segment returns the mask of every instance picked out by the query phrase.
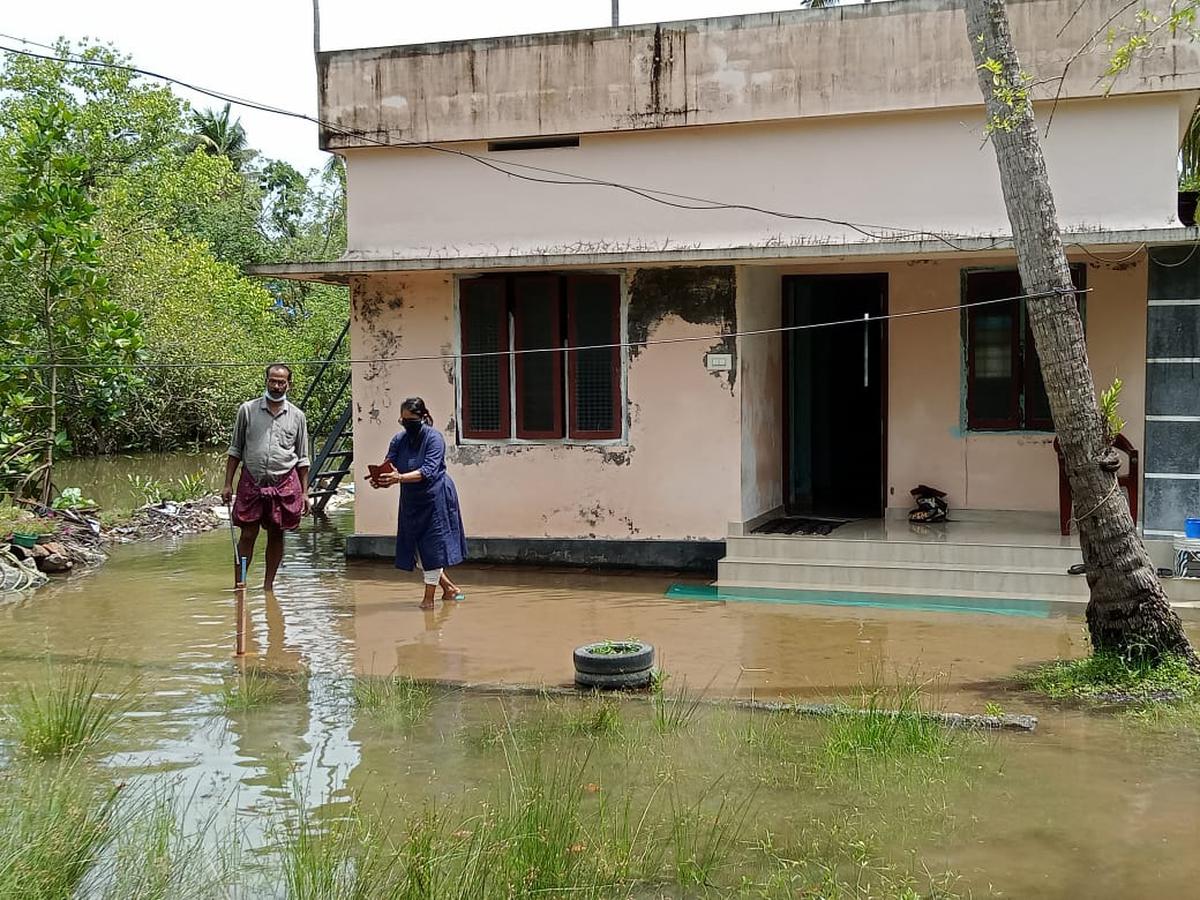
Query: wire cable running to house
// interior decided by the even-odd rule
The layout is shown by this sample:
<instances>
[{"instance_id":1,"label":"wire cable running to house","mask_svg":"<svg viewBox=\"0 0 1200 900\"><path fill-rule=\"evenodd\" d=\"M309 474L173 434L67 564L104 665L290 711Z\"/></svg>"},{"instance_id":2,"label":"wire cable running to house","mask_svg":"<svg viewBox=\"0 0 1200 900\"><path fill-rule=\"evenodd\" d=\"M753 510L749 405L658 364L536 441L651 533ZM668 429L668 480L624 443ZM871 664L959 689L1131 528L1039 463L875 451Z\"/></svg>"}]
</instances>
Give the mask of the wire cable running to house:
<instances>
[{"instance_id":1,"label":"wire cable running to house","mask_svg":"<svg viewBox=\"0 0 1200 900\"><path fill-rule=\"evenodd\" d=\"M1086 294L1091 292L1091 288L1032 293L932 308L841 320L673 338L648 339L644 341L623 341L589 345L534 348L515 348L491 351L355 358L339 361L344 364L361 365L462 360L546 353L569 353L691 343L714 343L751 337L788 333L851 325L861 326L886 321L959 311L973 308L1046 297ZM50 363L0 363L1 370L116 368L137 369L262 368L280 360L258 361L134 362L128 363L96 363L71 359ZM290 366L318 365L328 363L323 359L282 360Z\"/></svg>"},{"instance_id":2,"label":"wire cable running to house","mask_svg":"<svg viewBox=\"0 0 1200 900\"><path fill-rule=\"evenodd\" d=\"M640 186L512 161L498 162L461 149L389 136L380 139L375 134L330 123L314 116L203 87L187 81L128 64L83 58L55 47L17 36L0 32L0 37L53 50L53 56L0 44L1 52L47 61L129 72L173 84L212 98L264 112L295 118L334 132L379 146L430 150L462 157L504 175L533 183L564 186L594 186L619 190L671 208L693 211L742 211L795 221L805 221L846 228L872 240L892 242L922 238L938 241L959 252L971 249L954 242L968 236L929 230L853 222L819 215L788 212L744 203L731 203L654 188ZM525 169L556 177L551 178L522 174L513 168ZM992 248L1002 242L1004 238L991 238Z\"/></svg>"},{"instance_id":3,"label":"wire cable running to house","mask_svg":"<svg viewBox=\"0 0 1200 900\"><path fill-rule=\"evenodd\" d=\"M15 35L0 32L0 37L54 51L53 56L1 45L0 51L41 60L125 71L176 85L206 96L244 107L305 121L349 137L354 137L380 147L397 147L430 150L462 157L504 175L533 183L567 186L598 186L624 191L646 200L672 208L691 211L742 211L795 221L806 221L846 228L875 241L892 242L916 239L932 239L960 252L979 252L997 248L1009 239L1002 237L987 237L991 244L984 247L967 247L955 242L970 236L945 232L855 222L816 215L787 212L743 203L731 203L658 189L627 184L510 160L498 162L464 150L391 136L381 139L371 133L330 123L314 116L200 86L184 80L127 64L86 59L53 46ZM1069 246L1077 247L1095 260L1108 264L1119 264L1125 260L1108 260L1094 254L1084 243L1072 242ZM558 177L544 178L515 173L514 167ZM1153 258L1146 244L1142 244L1127 257L1132 258L1144 250Z\"/></svg>"}]
</instances>

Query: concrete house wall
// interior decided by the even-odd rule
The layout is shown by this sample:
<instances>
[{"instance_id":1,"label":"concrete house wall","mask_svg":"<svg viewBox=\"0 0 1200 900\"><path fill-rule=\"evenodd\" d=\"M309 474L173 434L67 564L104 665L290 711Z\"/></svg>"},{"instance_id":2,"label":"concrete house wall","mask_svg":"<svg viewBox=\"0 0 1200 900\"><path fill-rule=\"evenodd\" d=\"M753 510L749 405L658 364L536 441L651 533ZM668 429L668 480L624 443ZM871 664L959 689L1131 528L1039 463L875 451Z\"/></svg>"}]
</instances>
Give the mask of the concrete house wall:
<instances>
[{"instance_id":1,"label":"concrete house wall","mask_svg":"<svg viewBox=\"0 0 1200 900\"><path fill-rule=\"evenodd\" d=\"M628 439L596 445L552 443L459 443L456 418L456 367L453 360L379 363L355 368L353 384L356 460L381 461L398 426L401 402L411 394L424 397L449 444L448 466L460 492L468 534L476 539L665 540L719 540L739 511L739 409L735 373L709 373L703 358L714 346L706 341L632 347L627 365ZM455 309L455 278L445 272L357 279L352 286L352 352L357 358L426 355L431 347L451 355L459 349ZM623 271L630 331L650 341L702 337L734 327L735 280L732 267ZM360 465L356 483L356 533L363 535L395 535L397 492L373 490L365 481L365 465ZM678 303L670 292L683 278L699 283L712 297L708 304ZM639 278L652 281L651 287L639 289Z\"/></svg>"},{"instance_id":2,"label":"concrete house wall","mask_svg":"<svg viewBox=\"0 0 1200 900\"><path fill-rule=\"evenodd\" d=\"M783 358L779 335L747 335L731 347L709 341L653 343L779 326L782 278L787 274L885 273L891 313L958 305L962 268L1013 264L1003 245L1008 226L958 0L897 0L891 3L428 45L331 52L319 56L322 144L347 162L349 250L339 265L352 285L352 354L361 359L437 355L445 359L359 364L354 371L356 461L381 460L406 395L423 395L448 439L450 469L462 495L468 533L504 556L522 553L514 538L541 543L552 560L556 541L581 555L607 541L709 542L783 503ZM1136 234L1176 226L1176 155L1180 134L1200 94L1200 42L1176 40L1145 54L1112 86L1099 77L1108 61L1100 50L1067 60L1122 7L1118 0L1012 0L1009 10L1021 59L1033 76L1039 122L1054 121L1043 141L1062 226L1075 233L1126 236L1069 251L1088 266L1087 331L1094 374L1100 386L1122 377L1127 433L1139 447L1144 439L1147 258ZM622 440L593 444L463 442L457 420L457 282L485 270L615 271L622 276L625 326L632 342L625 365L627 420ZM939 485L956 508L1056 510L1056 470L1049 434L969 434L964 425L961 315L955 311L890 323L887 410L887 505L902 510L918 481ZM384 553L395 527L396 493L374 491L360 479L355 517L359 550ZM507 140L578 135L578 146L513 150ZM709 372L705 353L734 350L733 372ZM588 181L650 187L661 203ZM967 252L928 235L931 231L964 236ZM759 208L694 210L711 200ZM903 255L903 244L923 241L921 254Z\"/></svg>"}]
</instances>

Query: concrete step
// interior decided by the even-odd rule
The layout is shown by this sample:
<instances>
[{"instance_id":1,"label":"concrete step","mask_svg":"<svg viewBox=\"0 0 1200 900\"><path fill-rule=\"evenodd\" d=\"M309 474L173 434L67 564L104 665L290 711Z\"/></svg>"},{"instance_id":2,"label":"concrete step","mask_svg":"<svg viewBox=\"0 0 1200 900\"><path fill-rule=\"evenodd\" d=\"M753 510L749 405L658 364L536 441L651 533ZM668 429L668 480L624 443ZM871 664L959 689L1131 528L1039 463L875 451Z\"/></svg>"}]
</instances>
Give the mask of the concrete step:
<instances>
[{"instance_id":1,"label":"concrete step","mask_svg":"<svg viewBox=\"0 0 1200 900\"><path fill-rule=\"evenodd\" d=\"M720 586L762 587L894 594L1086 601L1089 594L1086 578L1039 568L917 564L843 561L822 563L782 559L750 559L727 557L718 564L718 582ZM1173 603L1200 603L1200 579L1166 579L1164 586Z\"/></svg>"},{"instance_id":2,"label":"concrete step","mask_svg":"<svg viewBox=\"0 0 1200 900\"><path fill-rule=\"evenodd\" d=\"M987 567L941 564L842 561L820 563L786 559L748 559L728 556L718 564L718 584L724 586L772 583L778 584L815 586L831 590L894 593L927 593L934 596L987 596L1038 599L1048 596L1061 597L1079 596L1086 598L1088 591L1085 578L1043 569Z\"/></svg>"},{"instance_id":3,"label":"concrete step","mask_svg":"<svg viewBox=\"0 0 1200 900\"><path fill-rule=\"evenodd\" d=\"M727 537L727 555L739 559L788 560L826 564L834 562L876 562L958 566L1039 569L1064 574L1070 566L1083 561L1078 546L1068 546L972 543L968 542L840 539L835 537L751 535Z\"/></svg>"}]
</instances>

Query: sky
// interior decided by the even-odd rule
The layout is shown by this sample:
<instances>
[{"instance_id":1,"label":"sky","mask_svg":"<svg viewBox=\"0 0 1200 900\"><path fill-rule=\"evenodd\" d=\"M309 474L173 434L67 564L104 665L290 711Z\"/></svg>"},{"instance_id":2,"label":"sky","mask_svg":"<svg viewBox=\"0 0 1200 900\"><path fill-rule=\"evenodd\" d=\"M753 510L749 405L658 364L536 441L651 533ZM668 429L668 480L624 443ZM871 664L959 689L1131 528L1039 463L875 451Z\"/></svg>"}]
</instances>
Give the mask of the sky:
<instances>
[{"instance_id":1,"label":"sky","mask_svg":"<svg viewBox=\"0 0 1200 900\"><path fill-rule=\"evenodd\" d=\"M207 0L199 5L157 0L0 0L0 45L22 46L7 35L49 44L59 37L75 40L86 37L114 44L138 66L215 90L316 116L312 0ZM606 26L611 22L611 0L437 0L417 3L406 0L322 0L321 5L321 50L452 40L533 32ZM269 157L284 159L303 171L322 166L328 157L318 149L316 125L262 112L236 108L253 146ZM628 24L787 9L798 3L767 0L620 0L621 23ZM214 100L176 88L177 92L199 107L219 105Z\"/></svg>"}]
</instances>

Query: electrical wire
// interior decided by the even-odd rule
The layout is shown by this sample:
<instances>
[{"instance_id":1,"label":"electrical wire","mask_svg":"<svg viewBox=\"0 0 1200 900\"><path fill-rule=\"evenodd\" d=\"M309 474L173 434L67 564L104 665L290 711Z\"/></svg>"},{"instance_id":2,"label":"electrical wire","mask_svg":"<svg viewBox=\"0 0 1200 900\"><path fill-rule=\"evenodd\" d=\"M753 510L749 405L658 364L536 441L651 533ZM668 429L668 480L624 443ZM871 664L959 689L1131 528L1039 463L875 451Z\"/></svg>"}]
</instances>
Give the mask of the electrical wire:
<instances>
[{"instance_id":1,"label":"electrical wire","mask_svg":"<svg viewBox=\"0 0 1200 900\"><path fill-rule=\"evenodd\" d=\"M846 228L874 241L891 242L924 238L944 243L952 249L962 251L966 249L952 239L966 237L928 230L861 223L824 216L776 210L751 204L731 203L604 179L512 161L499 162L470 152L429 142L414 141L388 135L383 140L363 130L347 128L313 116L211 89L177 78L132 65L89 59L11 34L0 33L0 37L54 50L51 55L0 45L0 51L46 61L129 72L179 86L211 98L261 111L293 118L315 124L319 127L378 146L430 150L462 157L506 176L533 183L563 186L593 186L619 190L671 208L692 211L742 211L795 221L805 221ZM527 175L513 170L518 168L556 177ZM992 238L992 247L996 246L1002 239Z\"/></svg>"},{"instance_id":2,"label":"electrical wire","mask_svg":"<svg viewBox=\"0 0 1200 900\"><path fill-rule=\"evenodd\" d=\"M57 47L0 31L0 37L53 51L51 55L0 45L0 51L40 60L123 71L176 85L214 99L260 111L305 121L333 132L378 146L428 150L458 156L509 177L533 183L562 186L594 186L618 190L667 207L689 211L742 211L793 221L804 221L845 228L873 241L886 242L926 239L942 243L958 252L985 252L1001 245L1007 238L991 237L989 246L968 248L953 239L962 240L967 235L856 222L812 214L795 213L744 203L731 203L655 188L635 185L509 160L501 162L466 151L429 142L414 141L386 134L383 139L363 130L344 127L307 114L201 86L178 78L131 65L84 58ZM1105 264L1118 265L1146 249L1145 243L1121 260L1109 260L1095 254L1082 243L1075 242L1068 245L1078 248L1090 257ZM512 169L521 169L555 177L550 178L523 174Z\"/></svg>"},{"instance_id":3,"label":"electrical wire","mask_svg":"<svg viewBox=\"0 0 1200 900\"><path fill-rule=\"evenodd\" d=\"M463 360L545 353L569 353L691 343L714 343L750 337L797 332L849 325L861 325L933 314L939 314L1004 303L1049 297L1090 293L1092 289L1055 290L931 308L820 323L814 323L683 337L627 341L578 346L511 349L478 352L356 358L333 361L341 364L360 365ZM58 368L63 369L115 368L135 369L261 368L281 360L261 361L207 361L181 362L91 363L84 361L61 360L55 363L0 363L0 369L21 370ZM325 359L282 361L291 366L317 365L328 363Z\"/></svg>"}]
</instances>

